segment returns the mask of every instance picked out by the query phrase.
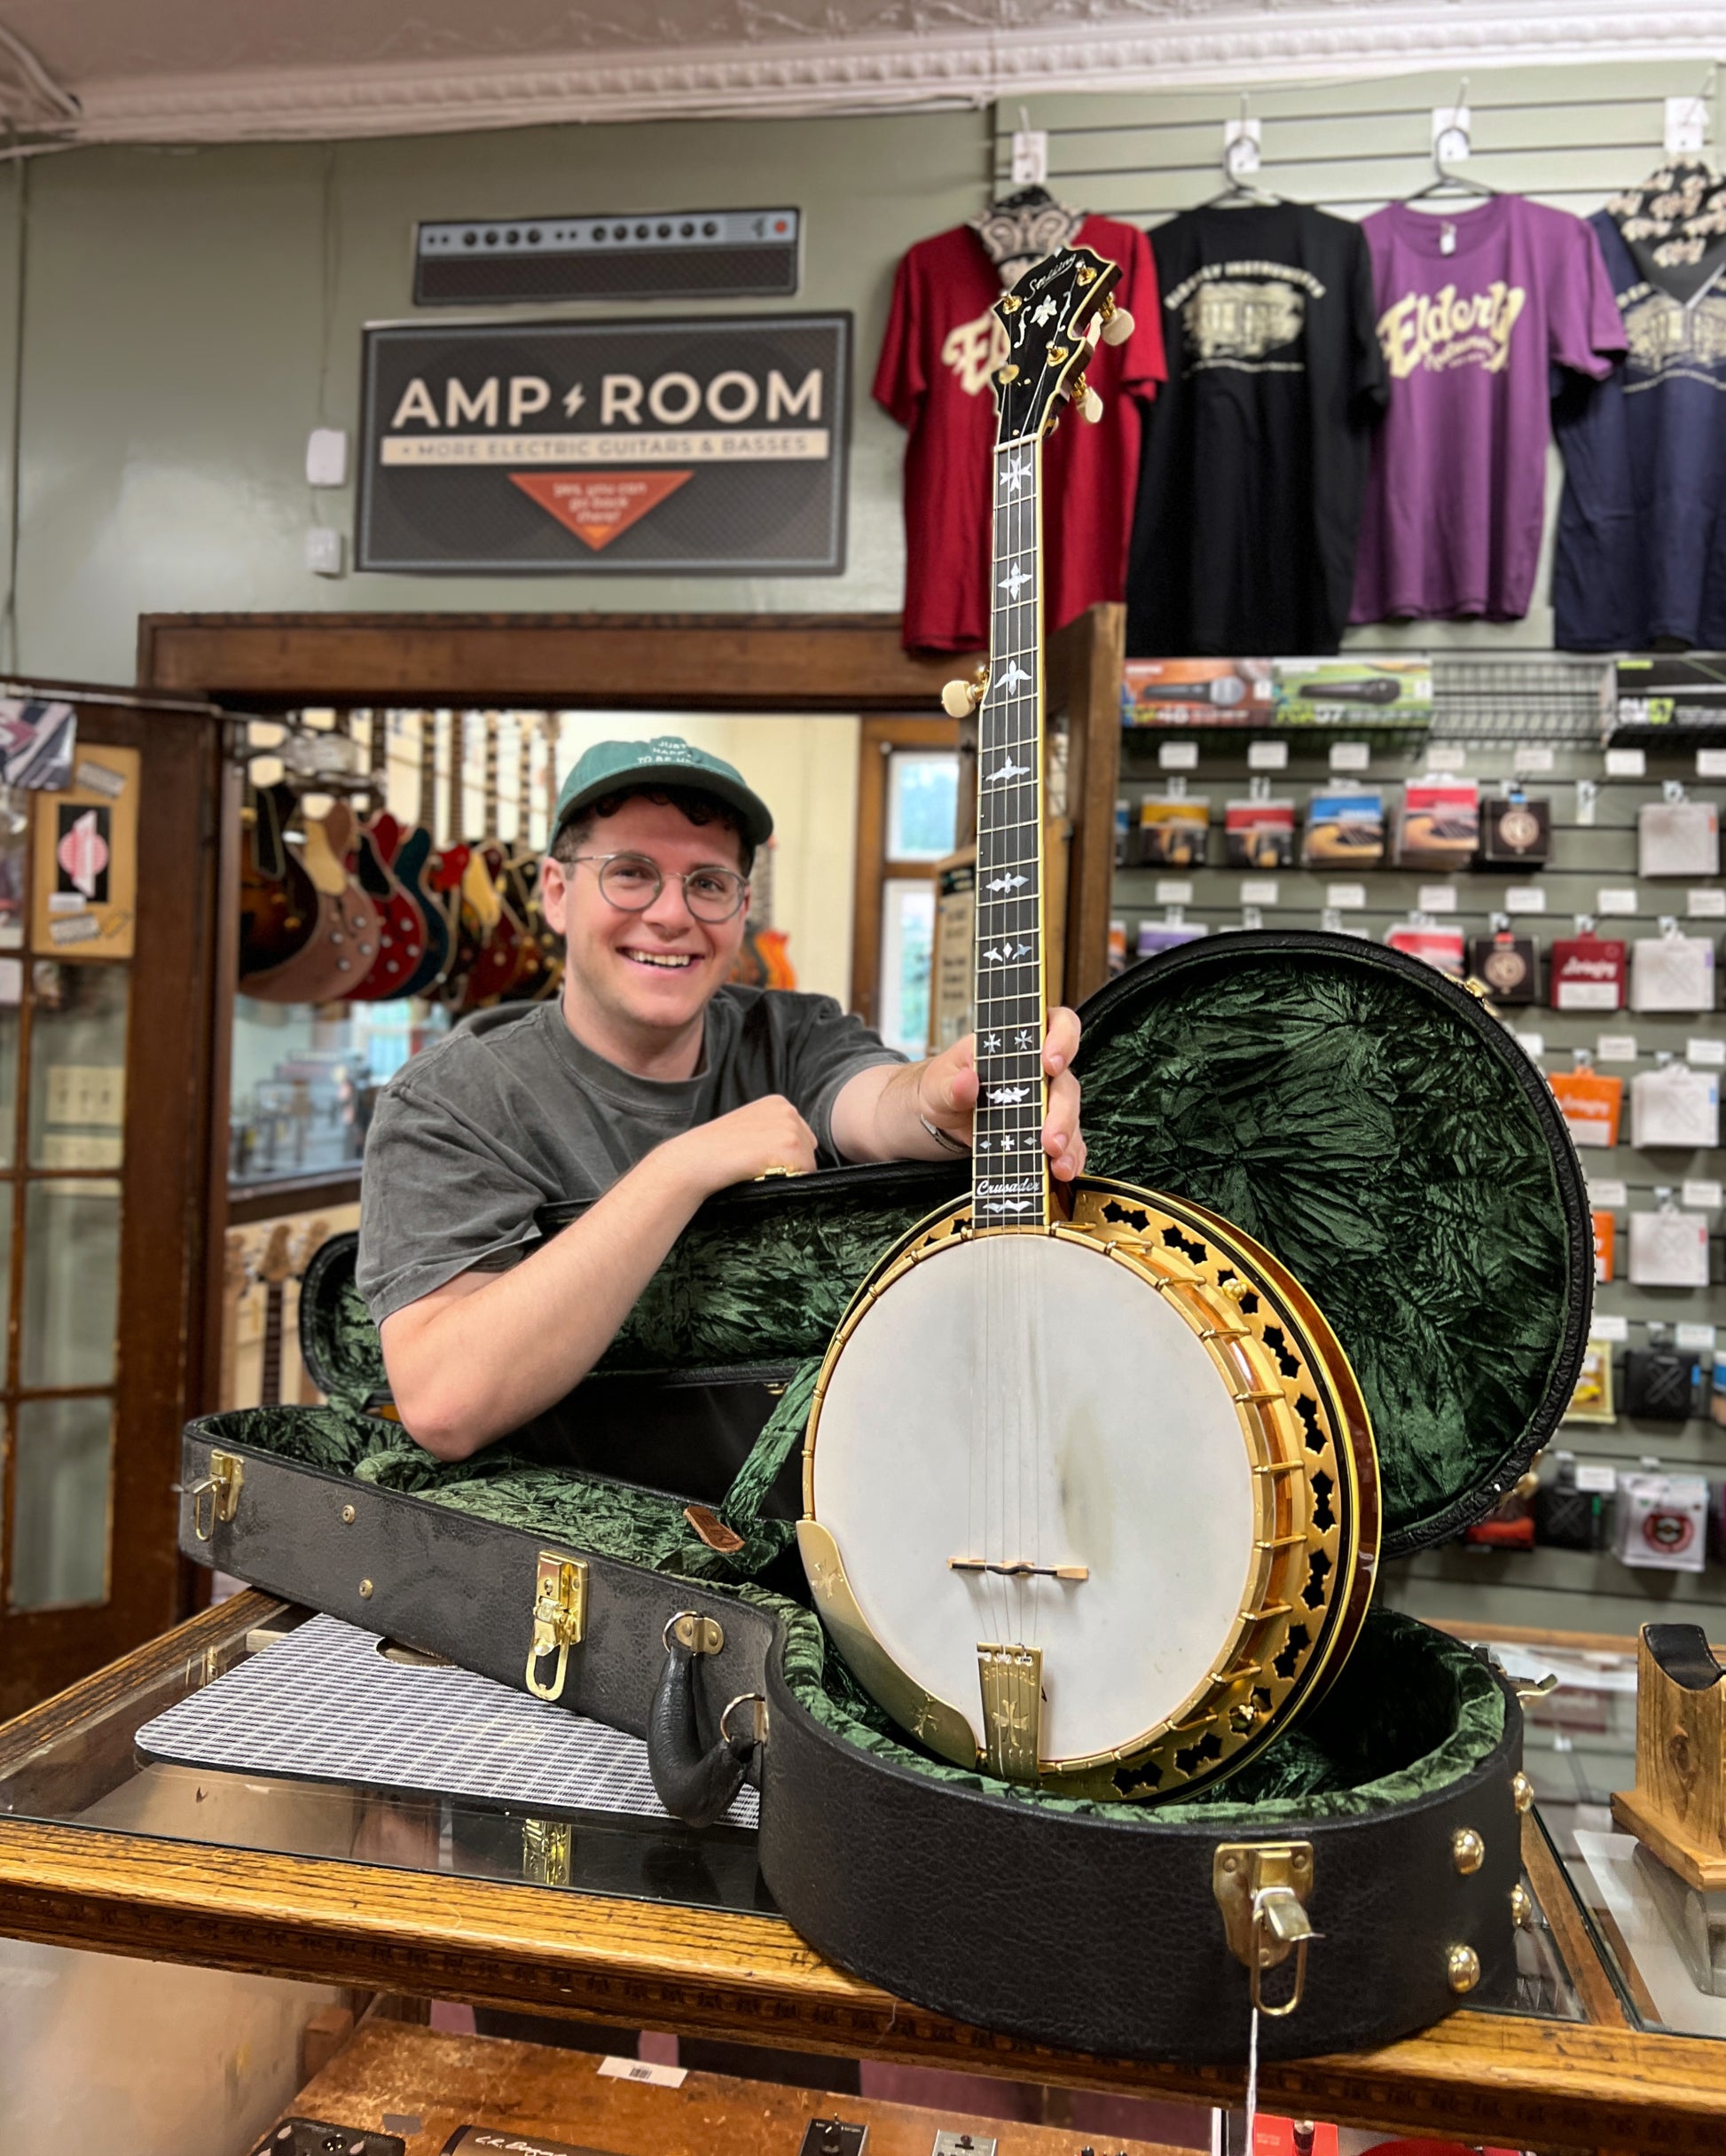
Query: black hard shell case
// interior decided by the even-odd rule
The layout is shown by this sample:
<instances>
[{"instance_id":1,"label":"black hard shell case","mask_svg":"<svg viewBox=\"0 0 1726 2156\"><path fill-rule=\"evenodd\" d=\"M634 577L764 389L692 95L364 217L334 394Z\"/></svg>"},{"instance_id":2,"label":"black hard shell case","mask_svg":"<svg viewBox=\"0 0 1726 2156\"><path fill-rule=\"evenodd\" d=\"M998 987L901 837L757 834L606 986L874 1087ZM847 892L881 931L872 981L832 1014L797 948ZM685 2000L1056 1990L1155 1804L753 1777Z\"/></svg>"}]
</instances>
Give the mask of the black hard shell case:
<instances>
[{"instance_id":1,"label":"black hard shell case","mask_svg":"<svg viewBox=\"0 0 1726 2156\"><path fill-rule=\"evenodd\" d=\"M649 1738L663 1795L685 1817L711 1813L714 1778L745 1771L761 1788L760 1867L780 1910L825 1956L922 2005L1040 2041L1147 2058L1239 2061L1248 2044L1248 1970L1228 1949L1212 1872L1222 1845L1310 1844L1312 1945L1298 2011L1259 2027L1266 2057L1303 2056L1391 2042L1463 2003L1507 1998L1514 1976L1521 1716L1510 1687L1470 1649L1408 1618L1377 1610L1326 1699L1243 1774L1185 1803L1100 1805L1020 1791L921 1754L859 1695L807 1607L789 1525L808 1379L850 1290L882 1251L966 1187L963 1165L859 1167L722 1193L696 1216L599 1373L574 1393L519 1470L428 1499L444 1470L390 1453L383 1463L411 1486L381 1487L364 1448L401 1437L362 1411L381 1379L376 1343L352 1290L353 1237L326 1245L302 1287L302 1339L333 1408L231 1410L186 1429L182 1549L269 1590L523 1687L543 1556L585 1556L586 1611L558 1694L562 1705ZM1455 1535L1493 1508L1557 1423L1586 1340L1593 1255L1587 1194L1568 1133L1539 1071L1481 1000L1417 960L1343 936L1246 931L1186 945L1129 971L1087 1005L1080 1064L1093 1172L1208 1204L1277 1252L1319 1301L1351 1355L1373 1412L1384 1471L1387 1557ZM667 1627L682 1612L714 1619L724 1644L693 1658ZM240 1464L230 1517L208 1486L213 1450ZM765 1742L754 1713L721 1714L744 1695L765 1697ZM1267 1998L1286 1997L1292 1963L1264 1980ZM706 1508L707 1541L686 1524L688 1501Z\"/></svg>"}]
</instances>

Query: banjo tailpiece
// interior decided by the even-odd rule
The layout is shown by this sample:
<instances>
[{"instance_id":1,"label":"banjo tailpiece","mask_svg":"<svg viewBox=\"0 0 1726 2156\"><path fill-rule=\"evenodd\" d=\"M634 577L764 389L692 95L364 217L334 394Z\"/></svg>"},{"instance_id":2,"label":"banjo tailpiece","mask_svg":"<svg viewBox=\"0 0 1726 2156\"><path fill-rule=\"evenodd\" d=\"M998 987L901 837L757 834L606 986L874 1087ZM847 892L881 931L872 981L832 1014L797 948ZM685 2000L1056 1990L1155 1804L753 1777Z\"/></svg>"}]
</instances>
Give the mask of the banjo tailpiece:
<instances>
[{"instance_id":1,"label":"banjo tailpiece","mask_svg":"<svg viewBox=\"0 0 1726 2156\"><path fill-rule=\"evenodd\" d=\"M805 1441L800 1545L817 1610L858 1680L909 1736L941 1758L1002 1780L1101 1799L1157 1800L1233 1771L1269 1743L1338 1668L1363 1620L1377 1548L1377 1468L1366 1409L1345 1355L1310 1298L1271 1254L1200 1207L1101 1179L1081 1178L1055 1207L1043 1140L1047 1006L1044 922L1042 441L1069 401L1098 416L1082 370L1099 335L1115 342L1132 325L1110 297L1120 271L1087 249L1067 247L1035 265L995 305L990 662L942 698L950 714L977 713L975 1026L977 1094L971 1198L925 1222L875 1266L836 1333L817 1382Z\"/></svg>"}]
</instances>

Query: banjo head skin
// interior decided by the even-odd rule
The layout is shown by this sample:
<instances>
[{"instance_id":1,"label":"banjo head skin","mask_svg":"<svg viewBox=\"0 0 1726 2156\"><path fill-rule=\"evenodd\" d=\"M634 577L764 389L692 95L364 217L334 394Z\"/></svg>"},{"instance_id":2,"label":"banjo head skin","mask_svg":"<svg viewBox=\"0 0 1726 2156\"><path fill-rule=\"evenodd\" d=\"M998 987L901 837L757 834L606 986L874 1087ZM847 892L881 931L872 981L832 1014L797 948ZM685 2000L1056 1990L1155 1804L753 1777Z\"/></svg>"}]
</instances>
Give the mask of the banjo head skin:
<instances>
[{"instance_id":1,"label":"banjo head skin","mask_svg":"<svg viewBox=\"0 0 1726 2156\"><path fill-rule=\"evenodd\" d=\"M974 1230L969 1203L936 1215L887 1256L856 1297L825 1359L805 1439L801 1548L816 1605L857 1678L909 1734L954 1763L1094 1799L1147 1800L1192 1791L1259 1752L1340 1666L1366 1613L1377 1551L1376 1464L1366 1410L1343 1352L1309 1299L1270 1254L1199 1207L1097 1179L1079 1180L1071 1217L1038 1232Z\"/></svg>"}]
</instances>

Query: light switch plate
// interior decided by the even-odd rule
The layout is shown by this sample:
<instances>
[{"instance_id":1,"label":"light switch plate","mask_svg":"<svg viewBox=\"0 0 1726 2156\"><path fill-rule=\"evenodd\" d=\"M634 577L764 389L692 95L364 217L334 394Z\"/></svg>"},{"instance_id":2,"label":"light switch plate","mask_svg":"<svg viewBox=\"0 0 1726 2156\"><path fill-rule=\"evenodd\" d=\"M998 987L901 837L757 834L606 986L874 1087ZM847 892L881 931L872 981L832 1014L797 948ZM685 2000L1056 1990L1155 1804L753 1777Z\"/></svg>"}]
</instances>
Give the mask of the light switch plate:
<instances>
[{"instance_id":1,"label":"light switch plate","mask_svg":"<svg viewBox=\"0 0 1726 2156\"><path fill-rule=\"evenodd\" d=\"M349 438L345 430L320 427L310 431L307 442L305 466L307 483L314 487L341 488L347 483L348 451Z\"/></svg>"},{"instance_id":2,"label":"light switch plate","mask_svg":"<svg viewBox=\"0 0 1726 2156\"><path fill-rule=\"evenodd\" d=\"M340 576L344 573L344 536L339 531L319 526L307 529L305 536L305 566L311 574L326 576Z\"/></svg>"}]
</instances>

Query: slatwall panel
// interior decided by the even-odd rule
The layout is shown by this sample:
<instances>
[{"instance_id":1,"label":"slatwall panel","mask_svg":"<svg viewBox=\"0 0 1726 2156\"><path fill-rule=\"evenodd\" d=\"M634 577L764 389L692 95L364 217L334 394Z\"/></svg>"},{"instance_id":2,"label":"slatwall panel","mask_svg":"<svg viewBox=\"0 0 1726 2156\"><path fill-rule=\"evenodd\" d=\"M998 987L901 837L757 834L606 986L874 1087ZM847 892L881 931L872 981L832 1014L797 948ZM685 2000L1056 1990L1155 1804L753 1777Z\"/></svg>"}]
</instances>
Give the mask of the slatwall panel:
<instances>
[{"instance_id":1,"label":"slatwall panel","mask_svg":"<svg viewBox=\"0 0 1726 2156\"><path fill-rule=\"evenodd\" d=\"M1554 772L1526 783L1554 804L1550 865L1529 874L1276 871L1279 904L1259 909L1265 927L1317 927L1330 882L1364 882L1369 905L1346 921L1378 938L1434 882L1454 887L1458 925L1483 934L1510 884L1538 882L1547 892L1547 915L1515 922L1546 947L1608 886L1637 888L1637 919L1600 924L1602 933L1654 934L1661 914L1685 914L1684 885L1636 880L1636 810L1675 776L1704 797L1724 789L1696 780L1692 756L1651 757L1645 780L1606 779L1597 721L1600 662L1553 655L1548 604L1550 535L1561 474L1556 450L1549 455L1548 542L1529 617L1520 624L1419 623L1350 632L1354 648L1433 650L1441 718L1433 737L1469 743L1465 769L1490 791L1515 769L1515 743L1551 744ZM1011 133L1025 124L1049 134L1049 188L1063 200L1149 226L1220 192L1223 122L1241 115L1240 88L1262 126L1260 186L1356 219L1431 179L1431 110L1459 102L1459 71L1330 83L1044 97L997 106L995 173L1000 192L1010 187ZM1705 63L1658 62L1471 71L1472 176L1583 216L1644 176L1662 156L1665 98L1700 92ZM1543 1549L1524 1556L1449 1549L1389 1568L1387 1598L1418 1613L1496 1624L1625 1633L1660 1612L1694 1616L1726 1640L1726 1571L1715 1565L1701 1577L1628 1571L1613 1558ZM1553 1441L1583 1459L1633 1467L1646 1457L1726 1479L1726 1431L1699 1418L1680 1428L1620 1417L1616 1425L1565 1424ZM1722 1016L1573 1015L1539 1007L1514 1013L1514 1030L1543 1037L1545 1069L1571 1068L1573 1048L1593 1047L1602 1033L1636 1034L1641 1069L1697 1037L1726 1038ZM1157 886L1191 882L1185 914L1218 930L1242 925L1241 873L1212 865L1198 870L1122 870L1114 902L1133 950L1139 921L1166 917ZM1620 1281L1599 1290L1597 1307L1628 1319L1630 1346L1645 1345L1650 1319L1726 1324L1726 1288L1659 1291L1628 1285L1626 1219L1619 1214ZM1636 1154L1628 1144L1583 1157L1597 1178L1625 1181L1633 1210L1652 1205L1654 1188L1726 1175L1726 1155ZM1185 785L1212 800L1212 863L1220 863L1223 804L1249 795L1246 740L1201 735L1200 763ZM1165 791L1155 734L1127 733L1120 790L1135 820L1141 796ZM1322 754L1296 745L1270 790L1299 804L1330 781ZM1394 810L1399 782L1427 769L1424 753L1375 746L1369 779L1387 787ZM1592 826L1579 821L1575 780L1599 786ZM1714 1216L1714 1273L1722 1279L1720 1217ZM1600 1065L1629 1080L1631 1066Z\"/></svg>"}]
</instances>

